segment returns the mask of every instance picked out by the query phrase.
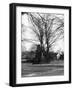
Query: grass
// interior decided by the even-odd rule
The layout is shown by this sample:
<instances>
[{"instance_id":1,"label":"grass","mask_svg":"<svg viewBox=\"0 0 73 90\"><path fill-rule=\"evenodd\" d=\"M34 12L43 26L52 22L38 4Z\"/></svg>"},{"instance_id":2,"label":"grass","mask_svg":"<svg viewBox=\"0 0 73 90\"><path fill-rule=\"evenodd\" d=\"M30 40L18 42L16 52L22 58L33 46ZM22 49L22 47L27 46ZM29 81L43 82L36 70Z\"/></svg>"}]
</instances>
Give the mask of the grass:
<instances>
[{"instance_id":1,"label":"grass","mask_svg":"<svg viewBox=\"0 0 73 90\"><path fill-rule=\"evenodd\" d=\"M59 60L57 60L53 60L55 61L51 61L49 65L48 63L46 64L38 64L26 63L22 63L22 75L21 73L22 77L30 77L34 76L32 77L39 76L53 76L60 75L64 75L64 61L62 60L57 61Z\"/></svg>"}]
</instances>

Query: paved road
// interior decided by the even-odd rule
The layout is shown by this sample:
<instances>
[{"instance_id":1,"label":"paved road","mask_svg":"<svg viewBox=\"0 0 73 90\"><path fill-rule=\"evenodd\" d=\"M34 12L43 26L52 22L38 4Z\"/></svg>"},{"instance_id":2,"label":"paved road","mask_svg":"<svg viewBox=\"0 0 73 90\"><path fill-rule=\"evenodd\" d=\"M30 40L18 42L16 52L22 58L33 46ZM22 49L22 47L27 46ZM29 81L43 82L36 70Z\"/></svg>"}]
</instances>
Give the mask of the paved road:
<instances>
[{"instance_id":1,"label":"paved road","mask_svg":"<svg viewBox=\"0 0 73 90\"><path fill-rule=\"evenodd\" d=\"M53 76L60 75L64 75L64 65L62 64L58 64L60 65L56 64L52 65L54 64L37 64L33 65L35 64L31 65L33 64L28 64L22 63L22 77L26 77L39 76Z\"/></svg>"}]
</instances>

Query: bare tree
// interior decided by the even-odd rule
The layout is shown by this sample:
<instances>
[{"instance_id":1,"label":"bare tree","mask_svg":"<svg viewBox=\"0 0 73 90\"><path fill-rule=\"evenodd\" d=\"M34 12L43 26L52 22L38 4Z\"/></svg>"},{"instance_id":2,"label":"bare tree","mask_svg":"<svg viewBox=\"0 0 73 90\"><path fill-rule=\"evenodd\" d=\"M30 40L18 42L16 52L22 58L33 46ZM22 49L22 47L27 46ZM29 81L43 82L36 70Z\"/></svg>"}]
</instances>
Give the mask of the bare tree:
<instances>
[{"instance_id":1,"label":"bare tree","mask_svg":"<svg viewBox=\"0 0 73 90\"><path fill-rule=\"evenodd\" d=\"M59 17L55 14L47 14L49 13L44 14L40 13L42 14L38 13L27 13L28 16L30 21L31 21L32 25L32 26L28 28L31 28L36 35L38 39L38 40L40 43L40 47L41 53L40 51L41 54L41 56L40 59L42 56L43 55L47 61L49 61L50 58L49 57L50 48L53 46L58 39L62 39L64 36L64 18L61 18ZM35 40L25 40L28 41L33 42L34 44ZM23 41L26 39L21 40ZM39 61L40 63L41 58Z\"/></svg>"}]
</instances>

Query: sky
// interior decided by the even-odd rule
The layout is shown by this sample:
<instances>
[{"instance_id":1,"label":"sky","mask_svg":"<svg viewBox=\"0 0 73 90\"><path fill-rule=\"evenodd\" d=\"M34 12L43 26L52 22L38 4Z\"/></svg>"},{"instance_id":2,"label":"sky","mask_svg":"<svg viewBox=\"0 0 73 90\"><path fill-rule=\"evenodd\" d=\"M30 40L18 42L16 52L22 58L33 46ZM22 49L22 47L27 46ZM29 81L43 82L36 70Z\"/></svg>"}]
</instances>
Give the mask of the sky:
<instances>
[{"instance_id":1,"label":"sky","mask_svg":"<svg viewBox=\"0 0 73 90\"><path fill-rule=\"evenodd\" d=\"M21 28L22 32L21 30L22 34L22 40L25 38L25 39L29 39L27 40L29 41L22 41L22 46L22 51L30 51L33 47L34 51L36 46L34 45L39 44L38 38L37 38L35 33L33 31L31 27L32 26L30 21L29 20L28 16L26 14L22 14L22 20L21 25L22 23L22 30ZM56 52L59 50L64 51L64 40L62 39L57 41L56 42L55 44L52 48L55 53ZM62 15L57 14L59 15L56 16L61 17L63 18ZM30 41L29 40L30 39L34 40L33 41L33 43Z\"/></svg>"}]
</instances>

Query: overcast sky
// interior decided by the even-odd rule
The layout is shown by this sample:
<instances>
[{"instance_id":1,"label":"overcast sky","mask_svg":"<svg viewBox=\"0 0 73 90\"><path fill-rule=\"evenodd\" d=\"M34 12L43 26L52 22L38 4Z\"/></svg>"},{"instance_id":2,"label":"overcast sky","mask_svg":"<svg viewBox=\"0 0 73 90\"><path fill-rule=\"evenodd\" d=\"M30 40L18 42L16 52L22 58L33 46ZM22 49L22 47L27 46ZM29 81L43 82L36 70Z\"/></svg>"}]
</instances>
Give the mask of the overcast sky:
<instances>
[{"instance_id":1,"label":"overcast sky","mask_svg":"<svg viewBox=\"0 0 73 90\"><path fill-rule=\"evenodd\" d=\"M39 42L35 34L31 28L30 29L31 25L31 22L29 22L29 19L27 15L26 14L22 14L22 39L26 38L26 39L30 40L28 39L32 39L33 40L33 44L31 41L23 41L22 44L22 51L26 51L24 50L29 51L30 51L33 46L34 46L34 50L35 48L34 44L35 46L35 44L39 44ZM57 41L56 41L55 45L51 48L53 48L53 52L54 50L55 52L59 50L64 51L64 40L62 39ZM63 15L56 14L58 15L56 16L63 18Z\"/></svg>"}]
</instances>

